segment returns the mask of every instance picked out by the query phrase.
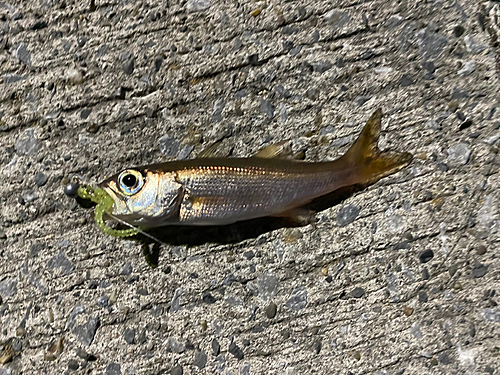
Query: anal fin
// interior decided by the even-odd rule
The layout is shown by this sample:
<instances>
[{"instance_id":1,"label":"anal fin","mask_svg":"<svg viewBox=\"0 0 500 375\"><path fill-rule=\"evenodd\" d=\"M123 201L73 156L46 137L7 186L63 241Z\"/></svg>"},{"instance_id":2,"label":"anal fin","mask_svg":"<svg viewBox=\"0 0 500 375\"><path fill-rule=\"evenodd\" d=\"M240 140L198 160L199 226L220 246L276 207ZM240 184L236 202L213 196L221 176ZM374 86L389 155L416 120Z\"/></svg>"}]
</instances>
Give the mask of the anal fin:
<instances>
[{"instance_id":1,"label":"anal fin","mask_svg":"<svg viewBox=\"0 0 500 375\"><path fill-rule=\"evenodd\" d=\"M279 217L285 219L290 225L297 226L305 226L310 224L314 226L316 221L315 211L312 210L302 206L300 207L295 207L271 216L275 217Z\"/></svg>"}]
</instances>

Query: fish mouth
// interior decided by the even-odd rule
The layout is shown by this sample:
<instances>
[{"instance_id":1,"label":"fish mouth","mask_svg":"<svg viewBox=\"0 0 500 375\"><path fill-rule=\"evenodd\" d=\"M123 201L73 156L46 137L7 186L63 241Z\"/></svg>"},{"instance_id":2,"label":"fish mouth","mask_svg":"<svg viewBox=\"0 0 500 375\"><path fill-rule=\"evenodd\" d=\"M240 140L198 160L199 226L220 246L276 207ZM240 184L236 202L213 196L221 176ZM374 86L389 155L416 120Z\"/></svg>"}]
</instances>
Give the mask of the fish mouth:
<instances>
[{"instance_id":1,"label":"fish mouth","mask_svg":"<svg viewBox=\"0 0 500 375\"><path fill-rule=\"evenodd\" d=\"M109 182L105 181L97 186L106 192L112 199L114 203L108 211L107 209L107 213L115 215L122 215L130 212L126 201L124 198L117 194L111 185L113 182Z\"/></svg>"},{"instance_id":2,"label":"fish mouth","mask_svg":"<svg viewBox=\"0 0 500 375\"><path fill-rule=\"evenodd\" d=\"M116 193L114 181L105 181L98 185L104 191L110 196L114 203L110 208L104 212L109 219L114 220L118 219L118 221L122 220L130 224L134 225L138 225L143 224L144 220L143 216L139 213L134 211L129 205L130 201L129 198Z\"/></svg>"}]
</instances>

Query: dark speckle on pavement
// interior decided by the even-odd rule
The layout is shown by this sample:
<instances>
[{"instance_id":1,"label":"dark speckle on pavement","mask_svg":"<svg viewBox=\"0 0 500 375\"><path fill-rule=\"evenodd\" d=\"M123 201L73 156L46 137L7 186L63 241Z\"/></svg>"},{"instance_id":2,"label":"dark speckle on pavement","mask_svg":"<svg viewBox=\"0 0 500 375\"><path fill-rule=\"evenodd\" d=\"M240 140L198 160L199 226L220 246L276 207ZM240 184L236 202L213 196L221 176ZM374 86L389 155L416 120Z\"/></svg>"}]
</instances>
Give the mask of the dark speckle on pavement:
<instances>
[{"instance_id":1,"label":"dark speckle on pavement","mask_svg":"<svg viewBox=\"0 0 500 375\"><path fill-rule=\"evenodd\" d=\"M106 375L120 375L122 374L121 369L121 365L117 363L111 363L107 365L106 370Z\"/></svg>"},{"instance_id":2,"label":"dark speckle on pavement","mask_svg":"<svg viewBox=\"0 0 500 375\"><path fill-rule=\"evenodd\" d=\"M213 354L216 358L219 355L220 351L220 345L216 339L214 338L211 343L212 350L213 352Z\"/></svg>"},{"instance_id":3,"label":"dark speckle on pavement","mask_svg":"<svg viewBox=\"0 0 500 375\"><path fill-rule=\"evenodd\" d=\"M364 289L360 287L357 287L350 292L350 293L352 297L357 298L361 298L364 294L365 296L365 291Z\"/></svg>"},{"instance_id":4,"label":"dark speckle on pavement","mask_svg":"<svg viewBox=\"0 0 500 375\"><path fill-rule=\"evenodd\" d=\"M197 368L202 369L206 366L207 362L207 355L202 351L196 351L194 360L193 365L194 366L199 367Z\"/></svg>"},{"instance_id":5,"label":"dark speckle on pavement","mask_svg":"<svg viewBox=\"0 0 500 375\"><path fill-rule=\"evenodd\" d=\"M285 308L286 307L291 310L300 310L306 307L307 303L307 290L305 287L301 286L294 289L290 295L290 296L288 300L285 304Z\"/></svg>"},{"instance_id":6,"label":"dark speckle on pavement","mask_svg":"<svg viewBox=\"0 0 500 375\"><path fill-rule=\"evenodd\" d=\"M51 269L55 269L60 268L63 274L68 275L74 271L74 265L67 257L65 253L61 252L60 253L56 255L49 260L47 262L47 267Z\"/></svg>"},{"instance_id":7,"label":"dark speckle on pavement","mask_svg":"<svg viewBox=\"0 0 500 375\"><path fill-rule=\"evenodd\" d=\"M130 345L135 344L135 333L136 335L135 329L126 329L123 334L123 337L126 342Z\"/></svg>"},{"instance_id":8,"label":"dark speckle on pavement","mask_svg":"<svg viewBox=\"0 0 500 375\"><path fill-rule=\"evenodd\" d=\"M434 256L434 252L431 250L425 250L419 254L419 259L421 263L426 263L433 259Z\"/></svg>"},{"instance_id":9,"label":"dark speckle on pavement","mask_svg":"<svg viewBox=\"0 0 500 375\"><path fill-rule=\"evenodd\" d=\"M244 354L240 347L233 341L232 341L228 348L228 352L232 354L233 356L239 360L243 359L244 358Z\"/></svg>"},{"instance_id":10,"label":"dark speckle on pavement","mask_svg":"<svg viewBox=\"0 0 500 375\"><path fill-rule=\"evenodd\" d=\"M72 332L77 338L80 342L88 346L93 342L95 334L100 324L100 321L98 317L92 317L88 319L87 324L80 325L75 327Z\"/></svg>"},{"instance_id":11,"label":"dark speckle on pavement","mask_svg":"<svg viewBox=\"0 0 500 375\"><path fill-rule=\"evenodd\" d=\"M487 271L488 271L488 267L483 264L476 262L476 264L475 264L472 272L474 278L481 278L486 275Z\"/></svg>"},{"instance_id":12,"label":"dark speckle on pavement","mask_svg":"<svg viewBox=\"0 0 500 375\"><path fill-rule=\"evenodd\" d=\"M360 210L359 208L351 204L348 204L340 209L338 212L337 217L337 224L341 227L345 226L351 223L358 217Z\"/></svg>"}]
</instances>

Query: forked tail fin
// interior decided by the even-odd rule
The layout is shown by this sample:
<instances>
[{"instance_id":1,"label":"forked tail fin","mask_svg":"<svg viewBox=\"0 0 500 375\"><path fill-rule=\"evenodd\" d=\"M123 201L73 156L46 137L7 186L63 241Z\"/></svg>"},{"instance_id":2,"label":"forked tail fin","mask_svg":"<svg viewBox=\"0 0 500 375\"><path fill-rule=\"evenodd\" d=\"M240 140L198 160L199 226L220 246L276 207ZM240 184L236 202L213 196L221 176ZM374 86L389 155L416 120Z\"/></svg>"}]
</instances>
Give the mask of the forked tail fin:
<instances>
[{"instance_id":1,"label":"forked tail fin","mask_svg":"<svg viewBox=\"0 0 500 375\"><path fill-rule=\"evenodd\" d=\"M377 109L370 117L358 138L342 158L346 162L352 165L355 178L357 184L371 184L386 176L392 174L406 166L411 160L413 156L409 153L403 152L380 151L377 145L380 133L381 127L382 109Z\"/></svg>"}]
</instances>

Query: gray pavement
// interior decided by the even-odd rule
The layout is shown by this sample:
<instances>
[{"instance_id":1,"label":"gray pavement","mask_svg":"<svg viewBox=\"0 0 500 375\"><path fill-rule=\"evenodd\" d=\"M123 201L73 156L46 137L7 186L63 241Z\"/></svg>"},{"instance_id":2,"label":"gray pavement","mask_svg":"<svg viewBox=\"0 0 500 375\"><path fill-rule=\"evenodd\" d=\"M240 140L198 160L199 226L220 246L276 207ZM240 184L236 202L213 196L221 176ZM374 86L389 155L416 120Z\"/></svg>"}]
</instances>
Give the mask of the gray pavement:
<instances>
[{"instance_id":1,"label":"gray pavement","mask_svg":"<svg viewBox=\"0 0 500 375\"><path fill-rule=\"evenodd\" d=\"M34 1L0 2L0 163L0 375L37 374L343 374L500 374L500 311L499 302L500 192L500 6L498 1L346 1L228 2L211 0L165 1ZM97 229L91 212L63 195L62 188L75 174L94 184L126 167L192 157L219 139L222 154L247 157L268 145L288 139L292 149L310 161L331 160L343 154L374 110L380 107L385 111L381 147L412 152L416 157L406 169L316 213L316 224L293 228L265 220L221 228L164 228L158 268L148 266L140 242L106 236Z\"/></svg>"}]
</instances>

